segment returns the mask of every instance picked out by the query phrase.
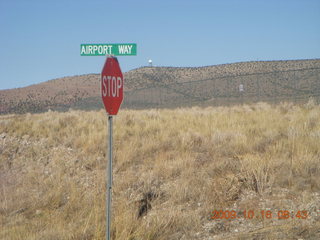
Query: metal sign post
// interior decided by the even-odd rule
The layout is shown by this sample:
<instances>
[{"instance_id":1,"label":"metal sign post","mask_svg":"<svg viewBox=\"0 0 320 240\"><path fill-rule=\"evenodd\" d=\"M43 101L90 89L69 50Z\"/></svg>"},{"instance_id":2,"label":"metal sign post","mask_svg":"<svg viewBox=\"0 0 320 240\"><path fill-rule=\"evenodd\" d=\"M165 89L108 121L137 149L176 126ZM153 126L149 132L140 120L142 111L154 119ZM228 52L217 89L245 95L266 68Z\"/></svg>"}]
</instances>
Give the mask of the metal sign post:
<instances>
[{"instance_id":1,"label":"metal sign post","mask_svg":"<svg viewBox=\"0 0 320 240\"><path fill-rule=\"evenodd\" d=\"M133 43L128 43L124 44L80 44L80 56L107 56L106 60L101 73L100 86L102 101L108 114L109 134L109 147L108 145L109 153L108 164L106 172L107 174L107 181L106 188L107 186L106 209L106 239L111 240L111 222L112 190L112 150L113 120L113 115L117 115L119 109L123 100L123 93L124 79L118 60L115 56L133 56L137 55L137 44Z\"/></svg>"},{"instance_id":2,"label":"metal sign post","mask_svg":"<svg viewBox=\"0 0 320 240\"><path fill-rule=\"evenodd\" d=\"M109 132L109 137L108 135L109 141L109 145L108 147L109 153L107 173L107 199L106 218L107 216L106 223L106 239L109 240L111 239L110 235L111 227L111 209L112 189L112 151L113 131L113 116L111 115L108 116Z\"/></svg>"},{"instance_id":3,"label":"metal sign post","mask_svg":"<svg viewBox=\"0 0 320 240\"><path fill-rule=\"evenodd\" d=\"M117 58L111 56L106 59L101 75L101 94L103 103L108 114L108 123L109 127L108 142L108 164L106 172L107 174L106 184L107 190L106 205L106 239L109 240L111 239L111 219L112 197L112 163L113 153L112 149L113 145L113 116L117 114L121 104L123 100L123 92L124 80L122 72Z\"/></svg>"}]
</instances>

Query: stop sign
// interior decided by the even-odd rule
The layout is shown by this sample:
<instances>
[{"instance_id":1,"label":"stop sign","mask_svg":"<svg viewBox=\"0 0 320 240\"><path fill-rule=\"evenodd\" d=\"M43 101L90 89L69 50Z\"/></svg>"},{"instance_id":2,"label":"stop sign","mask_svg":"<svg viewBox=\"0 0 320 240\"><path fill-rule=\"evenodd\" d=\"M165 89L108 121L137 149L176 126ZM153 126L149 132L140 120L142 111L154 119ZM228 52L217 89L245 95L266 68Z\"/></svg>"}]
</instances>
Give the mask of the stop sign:
<instances>
[{"instance_id":1,"label":"stop sign","mask_svg":"<svg viewBox=\"0 0 320 240\"><path fill-rule=\"evenodd\" d=\"M106 61L102 70L101 77L101 92L103 103L108 114L111 115L117 115L118 111L123 100L123 88L124 82L123 75L121 71L119 63L116 57L108 57Z\"/></svg>"}]
</instances>

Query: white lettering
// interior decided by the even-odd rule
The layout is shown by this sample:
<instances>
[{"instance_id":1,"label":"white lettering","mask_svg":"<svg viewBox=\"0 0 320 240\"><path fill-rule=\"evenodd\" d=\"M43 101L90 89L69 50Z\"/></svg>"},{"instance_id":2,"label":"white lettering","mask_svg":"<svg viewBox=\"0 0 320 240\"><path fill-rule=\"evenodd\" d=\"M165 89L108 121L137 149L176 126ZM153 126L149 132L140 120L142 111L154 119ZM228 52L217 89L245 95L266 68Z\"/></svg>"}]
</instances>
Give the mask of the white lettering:
<instances>
[{"instance_id":1,"label":"white lettering","mask_svg":"<svg viewBox=\"0 0 320 240\"><path fill-rule=\"evenodd\" d=\"M83 45L81 48L81 54L86 54L86 47Z\"/></svg>"},{"instance_id":2,"label":"white lettering","mask_svg":"<svg viewBox=\"0 0 320 240\"><path fill-rule=\"evenodd\" d=\"M117 92L116 89L117 88L116 81L116 77L112 77L112 97L115 97Z\"/></svg>"},{"instance_id":3,"label":"white lettering","mask_svg":"<svg viewBox=\"0 0 320 240\"><path fill-rule=\"evenodd\" d=\"M120 96L119 92L121 87L122 87L122 81L121 77L117 77L117 96L118 98Z\"/></svg>"},{"instance_id":4,"label":"white lettering","mask_svg":"<svg viewBox=\"0 0 320 240\"><path fill-rule=\"evenodd\" d=\"M105 54L110 54L112 53L108 53L108 47L110 50L110 46L105 45L103 46L104 48L104 54L107 55Z\"/></svg>"},{"instance_id":5,"label":"white lettering","mask_svg":"<svg viewBox=\"0 0 320 240\"><path fill-rule=\"evenodd\" d=\"M81 45L81 50L80 48L81 55L103 55L112 54L112 45L105 45L101 44L91 45L87 45L83 44L85 45ZM129 46L129 50L127 45L119 45L119 50L118 48L120 54L127 54L131 52L131 50L132 46Z\"/></svg>"},{"instance_id":6,"label":"white lettering","mask_svg":"<svg viewBox=\"0 0 320 240\"><path fill-rule=\"evenodd\" d=\"M131 54L132 45L128 45L128 53Z\"/></svg>"},{"instance_id":7,"label":"white lettering","mask_svg":"<svg viewBox=\"0 0 320 240\"><path fill-rule=\"evenodd\" d=\"M103 97L106 97L107 95L107 84L106 86L107 77L105 76L103 76L103 82L102 80L103 87L102 91Z\"/></svg>"},{"instance_id":8,"label":"white lettering","mask_svg":"<svg viewBox=\"0 0 320 240\"><path fill-rule=\"evenodd\" d=\"M107 76L108 80L108 96L110 96L110 87L111 89L110 85L111 83L110 79L111 81L111 76Z\"/></svg>"},{"instance_id":9,"label":"white lettering","mask_svg":"<svg viewBox=\"0 0 320 240\"><path fill-rule=\"evenodd\" d=\"M87 48L87 54L92 54L92 46L90 44Z\"/></svg>"},{"instance_id":10,"label":"white lettering","mask_svg":"<svg viewBox=\"0 0 320 240\"><path fill-rule=\"evenodd\" d=\"M97 52L98 47L99 46L95 45L93 47L93 53L94 55L96 50Z\"/></svg>"},{"instance_id":11,"label":"white lettering","mask_svg":"<svg viewBox=\"0 0 320 240\"><path fill-rule=\"evenodd\" d=\"M121 45L120 45L118 46L119 52L120 54L124 54L125 47L124 49L125 46Z\"/></svg>"},{"instance_id":12,"label":"white lettering","mask_svg":"<svg viewBox=\"0 0 320 240\"><path fill-rule=\"evenodd\" d=\"M100 45L98 47L98 52L99 54L103 54L103 47L104 46Z\"/></svg>"},{"instance_id":13,"label":"white lettering","mask_svg":"<svg viewBox=\"0 0 320 240\"><path fill-rule=\"evenodd\" d=\"M133 45L120 45L118 46L119 54L131 54L132 49Z\"/></svg>"},{"instance_id":14,"label":"white lettering","mask_svg":"<svg viewBox=\"0 0 320 240\"><path fill-rule=\"evenodd\" d=\"M120 90L123 86L123 80L121 77L109 76L103 76L102 81L102 96L104 97L108 96L109 97L119 97L120 95Z\"/></svg>"}]
</instances>

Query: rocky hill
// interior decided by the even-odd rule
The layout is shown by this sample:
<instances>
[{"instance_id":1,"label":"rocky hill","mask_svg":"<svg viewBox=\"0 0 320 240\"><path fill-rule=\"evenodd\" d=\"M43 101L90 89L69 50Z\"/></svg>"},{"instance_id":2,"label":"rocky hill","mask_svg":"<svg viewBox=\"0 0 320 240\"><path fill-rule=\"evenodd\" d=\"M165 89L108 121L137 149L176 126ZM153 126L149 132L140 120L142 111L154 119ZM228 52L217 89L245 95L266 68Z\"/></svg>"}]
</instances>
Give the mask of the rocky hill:
<instances>
[{"instance_id":1,"label":"rocky hill","mask_svg":"<svg viewBox=\"0 0 320 240\"><path fill-rule=\"evenodd\" d=\"M272 61L246 62L200 67L142 67L125 73L125 100L123 104L123 108L140 108L171 107L201 105L221 105L246 102L268 101L267 102L287 100L298 101L313 97L318 98L320 94L320 59L308 60ZM70 108L81 109L97 109L102 107L100 96L99 74L88 74L56 79L27 87L0 91L0 114L10 113L43 112L49 109L58 110L66 110Z\"/></svg>"}]
</instances>

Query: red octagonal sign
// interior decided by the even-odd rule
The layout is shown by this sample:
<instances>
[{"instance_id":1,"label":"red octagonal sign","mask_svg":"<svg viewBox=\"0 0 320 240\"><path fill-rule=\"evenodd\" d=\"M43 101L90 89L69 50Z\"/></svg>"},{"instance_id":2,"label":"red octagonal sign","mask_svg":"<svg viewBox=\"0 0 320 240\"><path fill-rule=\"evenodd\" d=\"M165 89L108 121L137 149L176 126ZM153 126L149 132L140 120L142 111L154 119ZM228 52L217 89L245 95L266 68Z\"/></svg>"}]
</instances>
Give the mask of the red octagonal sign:
<instances>
[{"instance_id":1,"label":"red octagonal sign","mask_svg":"<svg viewBox=\"0 0 320 240\"><path fill-rule=\"evenodd\" d=\"M123 75L121 71L119 63L116 57L108 57L106 61L102 70L101 77L101 92L103 103L108 114L111 115L117 115L118 111L123 100L123 88L124 82Z\"/></svg>"}]
</instances>

